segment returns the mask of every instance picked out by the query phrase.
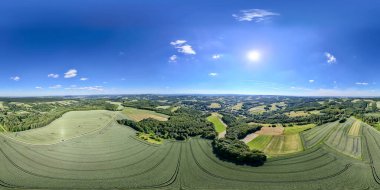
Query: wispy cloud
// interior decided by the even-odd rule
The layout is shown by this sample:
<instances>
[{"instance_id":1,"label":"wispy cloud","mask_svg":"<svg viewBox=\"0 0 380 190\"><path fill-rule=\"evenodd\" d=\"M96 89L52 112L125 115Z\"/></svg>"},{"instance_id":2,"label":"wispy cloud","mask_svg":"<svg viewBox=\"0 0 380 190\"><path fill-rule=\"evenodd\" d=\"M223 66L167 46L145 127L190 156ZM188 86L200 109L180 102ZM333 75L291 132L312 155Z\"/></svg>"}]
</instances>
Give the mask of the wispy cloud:
<instances>
[{"instance_id":1,"label":"wispy cloud","mask_svg":"<svg viewBox=\"0 0 380 190\"><path fill-rule=\"evenodd\" d=\"M18 76L17 76L10 77L11 80L18 81L22 79Z\"/></svg>"},{"instance_id":2,"label":"wispy cloud","mask_svg":"<svg viewBox=\"0 0 380 190\"><path fill-rule=\"evenodd\" d=\"M60 76L57 74L52 73L47 75L49 79L50 78L58 78Z\"/></svg>"},{"instance_id":3,"label":"wispy cloud","mask_svg":"<svg viewBox=\"0 0 380 190\"><path fill-rule=\"evenodd\" d=\"M335 56L328 52L325 52L325 56L327 60L326 60L328 64L333 64L337 62L337 60Z\"/></svg>"},{"instance_id":4,"label":"wispy cloud","mask_svg":"<svg viewBox=\"0 0 380 190\"><path fill-rule=\"evenodd\" d=\"M359 85L361 85L366 86L370 83L364 82L357 82L354 84Z\"/></svg>"},{"instance_id":5,"label":"wispy cloud","mask_svg":"<svg viewBox=\"0 0 380 190\"><path fill-rule=\"evenodd\" d=\"M169 57L169 62L176 62L178 57L176 56L178 55L173 55Z\"/></svg>"},{"instance_id":6,"label":"wispy cloud","mask_svg":"<svg viewBox=\"0 0 380 190\"><path fill-rule=\"evenodd\" d=\"M309 80L309 83L314 83L315 81L316 80L311 80L313 79Z\"/></svg>"},{"instance_id":7,"label":"wispy cloud","mask_svg":"<svg viewBox=\"0 0 380 190\"><path fill-rule=\"evenodd\" d=\"M196 53L192 47L191 45L187 44L187 41L185 40L177 40L169 43L175 47L173 48L176 48L178 52L185 54L195 55Z\"/></svg>"},{"instance_id":8,"label":"wispy cloud","mask_svg":"<svg viewBox=\"0 0 380 190\"><path fill-rule=\"evenodd\" d=\"M212 59L217 60L221 58L223 56L220 54L214 54L213 56L212 54Z\"/></svg>"},{"instance_id":9,"label":"wispy cloud","mask_svg":"<svg viewBox=\"0 0 380 190\"><path fill-rule=\"evenodd\" d=\"M177 40L169 43L174 46L181 45L187 42L186 40Z\"/></svg>"},{"instance_id":10,"label":"wispy cloud","mask_svg":"<svg viewBox=\"0 0 380 190\"><path fill-rule=\"evenodd\" d=\"M246 10L240 10L238 14L234 14L232 15L236 20L241 21L249 21L260 22L268 19L272 17L273 16L277 16L281 14L261 9L248 9Z\"/></svg>"},{"instance_id":11,"label":"wispy cloud","mask_svg":"<svg viewBox=\"0 0 380 190\"><path fill-rule=\"evenodd\" d=\"M89 79L87 78L83 77L79 79L82 81L87 81Z\"/></svg>"},{"instance_id":12,"label":"wispy cloud","mask_svg":"<svg viewBox=\"0 0 380 190\"><path fill-rule=\"evenodd\" d=\"M59 85L54 85L49 87L49 88L54 89L58 89L62 87L62 85L58 84Z\"/></svg>"},{"instance_id":13,"label":"wispy cloud","mask_svg":"<svg viewBox=\"0 0 380 190\"><path fill-rule=\"evenodd\" d=\"M77 76L77 70L75 69L71 69L69 70L65 73L64 74L64 78L72 78Z\"/></svg>"},{"instance_id":14,"label":"wispy cloud","mask_svg":"<svg viewBox=\"0 0 380 190\"><path fill-rule=\"evenodd\" d=\"M76 86L74 87L64 88L67 90L81 90L96 91L104 91L104 90L103 86L93 86L77 87Z\"/></svg>"},{"instance_id":15,"label":"wispy cloud","mask_svg":"<svg viewBox=\"0 0 380 190\"><path fill-rule=\"evenodd\" d=\"M43 87L39 86L34 87L37 89L43 89Z\"/></svg>"},{"instance_id":16,"label":"wispy cloud","mask_svg":"<svg viewBox=\"0 0 380 190\"><path fill-rule=\"evenodd\" d=\"M218 73L213 72L208 74L208 75L212 77L214 77L218 76Z\"/></svg>"}]
</instances>

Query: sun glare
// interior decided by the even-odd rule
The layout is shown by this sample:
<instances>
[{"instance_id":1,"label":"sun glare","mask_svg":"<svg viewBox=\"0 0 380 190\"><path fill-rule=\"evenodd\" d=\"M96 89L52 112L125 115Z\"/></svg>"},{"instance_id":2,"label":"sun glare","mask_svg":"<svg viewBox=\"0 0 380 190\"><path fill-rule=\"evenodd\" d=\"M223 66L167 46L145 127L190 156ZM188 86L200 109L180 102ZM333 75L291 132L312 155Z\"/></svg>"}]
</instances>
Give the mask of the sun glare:
<instances>
[{"instance_id":1,"label":"sun glare","mask_svg":"<svg viewBox=\"0 0 380 190\"><path fill-rule=\"evenodd\" d=\"M261 52L255 51L251 51L247 53L247 57L250 61L255 62L259 61L261 56L260 53Z\"/></svg>"}]
</instances>

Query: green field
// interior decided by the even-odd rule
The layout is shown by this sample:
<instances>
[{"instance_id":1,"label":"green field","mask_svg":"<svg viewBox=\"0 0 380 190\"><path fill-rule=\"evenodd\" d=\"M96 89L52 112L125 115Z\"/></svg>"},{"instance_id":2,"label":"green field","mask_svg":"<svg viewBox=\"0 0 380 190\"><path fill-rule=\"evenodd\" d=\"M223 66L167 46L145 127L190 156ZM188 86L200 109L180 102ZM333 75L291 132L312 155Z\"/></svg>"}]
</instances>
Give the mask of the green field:
<instances>
[{"instance_id":1,"label":"green field","mask_svg":"<svg viewBox=\"0 0 380 190\"><path fill-rule=\"evenodd\" d=\"M285 135L296 134L301 132L312 128L315 127L315 124L308 124L306 125L295 125L291 127L290 126L286 127L285 126L284 133Z\"/></svg>"},{"instance_id":2,"label":"green field","mask_svg":"<svg viewBox=\"0 0 380 190\"><path fill-rule=\"evenodd\" d=\"M269 135L260 135L258 136L248 143L246 144L251 148L249 149L254 149L262 151L264 150L271 140L273 136Z\"/></svg>"},{"instance_id":3,"label":"green field","mask_svg":"<svg viewBox=\"0 0 380 190\"><path fill-rule=\"evenodd\" d=\"M380 133L368 126L363 126L364 144L363 161L344 156L323 144L318 145L299 153L287 156L271 158L261 167L242 166L223 161L214 156L210 147L210 141L194 138L184 142L169 141L159 145L150 144L136 137L135 131L127 127L121 126L115 122L111 122L98 131L50 145L38 145L28 144L11 139L5 136L0 136L0 167L4 172L0 172L0 187L12 189L152 189L311 189L378 189L378 178L374 172L378 172L380 168L380 155L378 142L380 142ZM76 126L82 122L80 119L69 124ZM54 131L49 129L50 133L44 133L44 136L53 136ZM262 142L273 141L269 137L263 137ZM110 119L112 114L103 116ZM86 116L80 117L88 122ZM261 137L257 137L254 141L259 141ZM31 130L24 133L35 133ZM44 142L43 138L41 142L35 142L40 144ZM319 125L311 130L318 129Z\"/></svg>"},{"instance_id":4,"label":"green field","mask_svg":"<svg viewBox=\"0 0 380 190\"><path fill-rule=\"evenodd\" d=\"M96 132L100 130L107 125L116 118L119 114L116 112L107 111L103 110L96 110L92 111L75 111L69 112L65 114L60 118L52 122L52 123L45 127L20 132L12 133L7 134L8 137L18 141L27 143L36 144L47 144L56 143L87 134Z\"/></svg>"},{"instance_id":5,"label":"green field","mask_svg":"<svg viewBox=\"0 0 380 190\"><path fill-rule=\"evenodd\" d=\"M140 121L144 119L151 118L161 121L167 121L169 117L169 116L152 111L148 110L139 109L128 107L126 107L122 112L127 118L136 121Z\"/></svg>"},{"instance_id":6,"label":"green field","mask_svg":"<svg viewBox=\"0 0 380 190\"><path fill-rule=\"evenodd\" d=\"M213 113L211 116L207 117L207 120L213 123L213 124L215 128L215 130L218 134L223 132L226 131L226 125L221 121L221 117L223 117L219 114Z\"/></svg>"}]
</instances>

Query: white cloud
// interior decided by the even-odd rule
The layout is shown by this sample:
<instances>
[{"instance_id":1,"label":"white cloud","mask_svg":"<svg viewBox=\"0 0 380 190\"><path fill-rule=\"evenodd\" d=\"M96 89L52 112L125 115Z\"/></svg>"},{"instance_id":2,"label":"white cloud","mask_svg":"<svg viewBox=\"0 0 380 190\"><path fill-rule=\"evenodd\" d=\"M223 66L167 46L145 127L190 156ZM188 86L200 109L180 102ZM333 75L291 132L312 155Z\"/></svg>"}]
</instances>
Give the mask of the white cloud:
<instances>
[{"instance_id":1,"label":"white cloud","mask_svg":"<svg viewBox=\"0 0 380 190\"><path fill-rule=\"evenodd\" d=\"M179 46L175 47L179 50L177 51L185 54L191 54L195 55L196 53L192 48L192 46L185 44L187 45Z\"/></svg>"},{"instance_id":2,"label":"white cloud","mask_svg":"<svg viewBox=\"0 0 380 190\"><path fill-rule=\"evenodd\" d=\"M357 82L354 84L358 85L362 85L365 86L369 84L366 82Z\"/></svg>"},{"instance_id":3,"label":"white cloud","mask_svg":"<svg viewBox=\"0 0 380 190\"><path fill-rule=\"evenodd\" d=\"M221 58L223 56L220 54L214 54L213 56L212 54L212 59L215 59L216 60Z\"/></svg>"},{"instance_id":4,"label":"white cloud","mask_svg":"<svg viewBox=\"0 0 380 190\"><path fill-rule=\"evenodd\" d=\"M37 86L34 88L39 89L44 89L40 86Z\"/></svg>"},{"instance_id":5,"label":"white cloud","mask_svg":"<svg viewBox=\"0 0 380 190\"><path fill-rule=\"evenodd\" d=\"M62 87L62 85L57 84L59 85L55 85L48 87L52 89L57 89Z\"/></svg>"},{"instance_id":6,"label":"white cloud","mask_svg":"<svg viewBox=\"0 0 380 190\"><path fill-rule=\"evenodd\" d=\"M309 80L309 83L314 83L316 81L314 80Z\"/></svg>"},{"instance_id":7,"label":"white cloud","mask_svg":"<svg viewBox=\"0 0 380 190\"><path fill-rule=\"evenodd\" d=\"M78 87L74 86L76 87L64 88L67 90L81 90L96 91L104 91L104 90L103 86L92 86Z\"/></svg>"},{"instance_id":8,"label":"white cloud","mask_svg":"<svg viewBox=\"0 0 380 190\"><path fill-rule=\"evenodd\" d=\"M196 53L192 47L192 46L185 43L188 41L184 40L176 40L176 41L169 43L172 45L176 48L178 52L186 54L195 55Z\"/></svg>"},{"instance_id":9,"label":"white cloud","mask_svg":"<svg viewBox=\"0 0 380 190\"><path fill-rule=\"evenodd\" d=\"M76 76L77 76L77 70L75 69L71 69L69 70L65 73L64 74L64 78L72 78Z\"/></svg>"},{"instance_id":10,"label":"white cloud","mask_svg":"<svg viewBox=\"0 0 380 190\"><path fill-rule=\"evenodd\" d=\"M18 81L22 79L18 76L13 76L15 77L10 77L11 80Z\"/></svg>"},{"instance_id":11,"label":"white cloud","mask_svg":"<svg viewBox=\"0 0 380 190\"><path fill-rule=\"evenodd\" d=\"M54 74L52 73L47 75L49 79L50 78L58 78L60 76L58 74Z\"/></svg>"},{"instance_id":12,"label":"white cloud","mask_svg":"<svg viewBox=\"0 0 380 190\"><path fill-rule=\"evenodd\" d=\"M171 57L170 55L169 62L176 62L178 57L176 56L178 55L172 55Z\"/></svg>"},{"instance_id":13,"label":"white cloud","mask_svg":"<svg viewBox=\"0 0 380 190\"><path fill-rule=\"evenodd\" d=\"M327 61L328 64L332 64L336 63L337 60L335 56L328 52L325 52L325 54Z\"/></svg>"},{"instance_id":14,"label":"white cloud","mask_svg":"<svg viewBox=\"0 0 380 190\"><path fill-rule=\"evenodd\" d=\"M218 76L218 73L209 73L208 75L212 77L214 77Z\"/></svg>"},{"instance_id":15,"label":"white cloud","mask_svg":"<svg viewBox=\"0 0 380 190\"><path fill-rule=\"evenodd\" d=\"M89 79L87 78L83 77L79 79L82 81L87 81Z\"/></svg>"},{"instance_id":16,"label":"white cloud","mask_svg":"<svg viewBox=\"0 0 380 190\"><path fill-rule=\"evenodd\" d=\"M260 22L270 18L271 17L280 15L280 14L261 9L250 9L246 10L240 10L238 14L234 14L232 15L236 20L241 21L249 21Z\"/></svg>"},{"instance_id":17,"label":"white cloud","mask_svg":"<svg viewBox=\"0 0 380 190\"><path fill-rule=\"evenodd\" d=\"M177 40L169 43L174 46L181 45L187 42L186 40Z\"/></svg>"}]
</instances>

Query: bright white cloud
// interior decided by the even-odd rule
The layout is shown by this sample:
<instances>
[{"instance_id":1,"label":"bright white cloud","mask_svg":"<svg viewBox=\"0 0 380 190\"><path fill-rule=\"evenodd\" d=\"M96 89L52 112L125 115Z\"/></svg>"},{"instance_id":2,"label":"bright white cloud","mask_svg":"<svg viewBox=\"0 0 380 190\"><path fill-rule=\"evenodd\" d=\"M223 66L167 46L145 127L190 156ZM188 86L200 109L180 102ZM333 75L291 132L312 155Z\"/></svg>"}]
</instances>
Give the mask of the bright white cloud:
<instances>
[{"instance_id":1,"label":"bright white cloud","mask_svg":"<svg viewBox=\"0 0 380 190\"><path fill-rule=\"evenodd\" d=\"M209 73L209 76L214 77L218 76L218 73L211 72L213 73Z\"/></svg>"},{"instance_id":2,"label":"bright white cloud","mask_svg":"<svg viewBox=\"0 0 380 190\"><path fill-rule=\"evenodd\" d=\"M82 81L87 81L89 79L87 78L83 77L79 79Z\"/></svg>"},{"instance_id":3,"label":"bright white cloud","mask_svg":"<svg viewBox=\"0 0 380 190\"><path fill-rule=\"evenodd\" d=\"M328 52L325 52L325 55L327 60L326 60L328 64L333 64L337 62L337 60L335 56Z\"/></svg>"},{"instance_id":4,"label":"bright white cloud","mask_svg":"<svg viewBox=\"0 0 380 190\"><path fill-rule=\"evenodd\" d=\"M221 58L223 56L220 54L214 54L213 56L212 54L212 59L217 60Z\"/></svg>"},{"instance_id":5,"label":"bright white cloud","mask_svg":"<svg viewBox=\"0 0 380 190\"><path fill-rule=\"evenodd\" d=\"M40 86L37 86L34 88L39 89L44 89Z\"/></svg>"},{"instance_id":6,"label":"bright white cloud","mask_svg":"<svg viewBox=\"0 0 380 190\"><path fill-rule=\"evenodd\" d=\"M50 78L58 78L60 76L58 74L54 74L52 73L47 75L49 79Z\"/></svg>"},{"instance_id":7,"label":"bright white cloud","mask_svg":"<svg viewBox=\"0 0 380 190\"><path fill-rule=\"evenodd\" d=\"M178 55L173 55L169 57L169 62L176 62L178 57L176 56Z\"/></svg>"},{"instance_id":8,"label":"bright white cloud","mask_svg":"<svg viewBox=\"0 0 380 190\"><path fill-rule=\"evenodd\" d=\"M362 85L365 86L369 84L366 82L357 82L354 84L358 85Z\"/></svg>"},{"instance_id":9,"label":"bright white cloud","mask_svg":"<svg viewBox=\"0 0 380 190\"><path fill-rule=\"evenodd\" d=\"M188 41L184 40L176 40L176 41L169 43L172 45L176 48L178 52L185 54L195 55L196 53L192 47L192 46L186 43Z\"/></svg>"},{"instance_id":10,"label":"bright white cloud","mask_svg":"<svg viewBox=\"0 0 380 190\"><path fill-rule=\"evenodd\" d=\"M18 76L17 76L10 77L11 80L18 81L22 79Z\"/></svg>"},{"instance_id":11,"label":"bright white cloud","mask_svg":"<svg viewBox=\"0 0 380 190\"><path fill-rule=\"evenodd\" d=\"M309 83L314 83L316 81L314 80L309 80Z\"/></svg>"},{"instance_id":12,"label":"bright white cloud","mask_svg":"<svg viewBox=\"0 0 380 190\"><path fill-rule=\"evenodd\" d=\"M238 14L234 14L232 15L236 20L241 21L249 21L260 22L270 18L273 16L277 16L280 15L280 14L261 9L248 9L246 10L240 10Z\"/></svg>"},{"instance_id":13,"label":"bright white cloud","mask_svg":"<svg viewBox=\"0 0 380 190\"><path fill-rule=\"evenodd\" d=\"M192 46L185 44L187 45L179 46L175 47L179 50L177 51L185 54L191 54L195 55L197 53L193 50Z\"/></svg>"},{"instance_id":14,"label":"bright white cloud","mask_svg":"<svg viewBox=\"0 0 380 190\"><path fill-rule=\"evenodd\" d=\"M58 89L62 87L62 85L57 84L59 85L54 85L49 87L49 88L54 89Z\"/></svg>"},{"instance_id":15,"label":"bright white cloud","mask_svg":"<svg viewBox=\"0 0 380 190\"><path fill-rule=\"evenodd\" d=\"M65 73L64 74L64 78L72 78L77 76L77 70L75 69L71 69L69 70Z\"/></svg>"}]
</instances>

